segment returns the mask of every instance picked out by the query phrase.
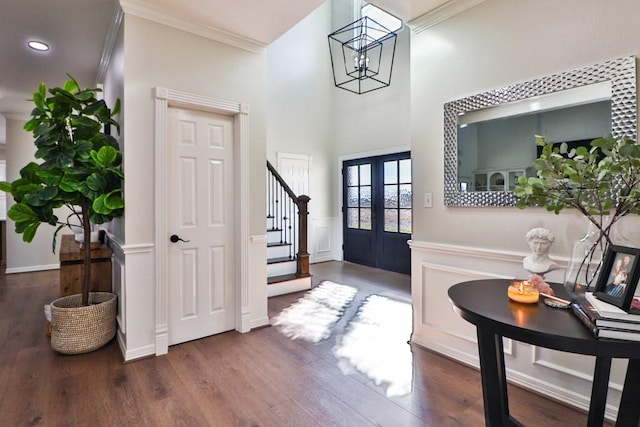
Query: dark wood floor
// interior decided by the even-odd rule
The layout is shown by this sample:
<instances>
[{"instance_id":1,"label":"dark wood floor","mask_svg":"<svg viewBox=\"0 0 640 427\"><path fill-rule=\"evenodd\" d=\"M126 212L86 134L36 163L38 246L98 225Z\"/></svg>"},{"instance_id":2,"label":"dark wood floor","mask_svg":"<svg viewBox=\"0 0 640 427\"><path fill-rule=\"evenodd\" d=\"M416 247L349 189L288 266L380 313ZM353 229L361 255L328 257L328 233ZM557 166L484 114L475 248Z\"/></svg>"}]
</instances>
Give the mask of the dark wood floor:
<instances>
[{"instance_id":1,"label":"dark wood floor","mask_svg":"<svg viewBox=\"0 0 640 427\"><path fill-rule=\"evenodd\" d=\"M484 426L481 389L477 371L413 345L414 380L412 393L401 397L387 398L381 388L361 374L346 375L338 368L329 339L317 344L287 339L274 327L265 327L246 334L231 332L171 347L168 355L148 358L125 364L115 341L95 352L77 356L65 356L54 353L45 334L43 305L54 299L58 292L58 271L0 276L0 426L295 426ZM338 262L311 265L315 284L324 279L360 288L344 318L352 314L365 296L373 293L407 301L411 300L409 276ZM525 426L582 426L586 424L586 414L510 385L509 393L512 412ZM300 297L300 293L271 298L268 312L273 315ZM339 322L335 328L345 327Z\"/></svg>"}]
</instances>

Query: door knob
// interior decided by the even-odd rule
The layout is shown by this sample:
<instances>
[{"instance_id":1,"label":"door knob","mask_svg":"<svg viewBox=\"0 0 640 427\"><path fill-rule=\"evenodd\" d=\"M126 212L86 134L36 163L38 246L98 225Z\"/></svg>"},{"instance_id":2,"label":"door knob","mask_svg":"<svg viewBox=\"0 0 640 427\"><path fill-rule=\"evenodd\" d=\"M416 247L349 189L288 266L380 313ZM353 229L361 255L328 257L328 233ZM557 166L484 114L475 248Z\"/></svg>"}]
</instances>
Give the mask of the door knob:
<instances>
[{"instance_id":1,"label":"door knob","mask_svg":"<svg viewBox=\"0 0 640 427\"><path fill-rule=\"evenodd\" d=\"M170 241L173 243L175 243L179 241L186 242L184 243L191 241L189 240L185 240L179 237L178 235L174 234L170 236Z\"/></svg>"}]
</instances>

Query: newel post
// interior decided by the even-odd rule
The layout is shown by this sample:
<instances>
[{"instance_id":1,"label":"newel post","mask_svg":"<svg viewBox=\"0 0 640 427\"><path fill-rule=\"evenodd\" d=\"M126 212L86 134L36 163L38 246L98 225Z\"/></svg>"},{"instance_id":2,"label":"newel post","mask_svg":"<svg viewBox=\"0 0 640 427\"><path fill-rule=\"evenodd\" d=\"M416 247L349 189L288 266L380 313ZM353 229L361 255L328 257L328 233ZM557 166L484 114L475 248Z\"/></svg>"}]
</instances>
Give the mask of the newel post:
<instances>
[{"instance_id":1,"label":"newel post","mask_svg":"<svg viewBox=\"0 0 640 427\"><path fill-rule=\"evenodd\" d=\"M297 255L297 266L296 277L310 277L309 268L309 261L307 228L308 208L309 197L305 195L297 196L298 214L299 219L298 223L299 227L298 231L299 241L299 251Z\"/></svg>"}]
</instances>

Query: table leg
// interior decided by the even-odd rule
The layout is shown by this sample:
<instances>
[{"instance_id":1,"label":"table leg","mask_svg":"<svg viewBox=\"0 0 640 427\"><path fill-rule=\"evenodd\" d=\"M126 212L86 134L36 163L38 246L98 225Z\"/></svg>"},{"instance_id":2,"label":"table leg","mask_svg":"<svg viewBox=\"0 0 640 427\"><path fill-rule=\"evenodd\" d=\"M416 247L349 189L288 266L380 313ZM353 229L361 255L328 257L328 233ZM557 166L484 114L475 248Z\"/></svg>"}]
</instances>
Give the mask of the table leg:
<instances>
[{"instance_id":1,"label":"table leg","mask_svg":"<svg viewBox=\"0 0 640 427\"><path fill-rule=\"evenodd\" d=\"M627 369L624 386L619 407L619 410L616 422L616 426L622 427L629 426L638 426L640 419L640 405L638 401L640 394L640 359L630 359Z\"/></svg>"},{"instance_id":2,"label":"table leg","mask_svg":"<svg viewBox=\"0 0 640 427\"><path fill-rule=\"evenodd\" d=\"M509 416L506 374L504 360L502 337L490 331L485 331L477 327L478 344L485 419L485 425L491 427L518 426L522 425Z\"/></svg>"},{"instance_id":3,"label":"table leg","mask_svg":"<svg viewBox=\"0 0 640 427\"><path fill-rule=\"evenodd\" d=\"M597 357L595 367L593 380L589 413L587 427L602 427L604 420L604 415L606 404L606 400L612 359L604 357Z\"/></svg>"}]
</instances>

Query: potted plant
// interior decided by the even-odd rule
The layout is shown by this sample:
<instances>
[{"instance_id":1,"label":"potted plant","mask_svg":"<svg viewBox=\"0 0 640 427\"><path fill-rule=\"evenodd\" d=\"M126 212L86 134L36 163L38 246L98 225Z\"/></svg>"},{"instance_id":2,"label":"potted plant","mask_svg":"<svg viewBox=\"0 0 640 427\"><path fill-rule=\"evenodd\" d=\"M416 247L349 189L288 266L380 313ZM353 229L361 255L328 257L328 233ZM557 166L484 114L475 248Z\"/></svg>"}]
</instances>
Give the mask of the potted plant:
<instances>
[{"instance_id":1,"label":"potted plant","mask_svg":"<svg viewBox=\"0 0 640 427\"><path fill-rule=\"evenodd\" d=\"M576 265L570 265L565 276L565 284L570 292L578 287L582 290L588 289L597 275L601 261L598 252L603 253L612 242L611 232L620 219L627 215L640 213L640 147L631 139L624 137L605 137L592 140L589 147L569 148L566 143L555 144L540 136L536 136L536 144L542 147L541 153L533 164L538 171L536 177L520 177L515 189L516 207L540 206L557 214L566 208L574 208L586 218L594 231L580 240L585 247L584 251L574 249L572 261L576 260Z\"/></svg>"},{"instance_id":2,"label":"potted plant","mask_svg":"<svg viewBox=\"0 0 640 427\"><path fill-rule=\"evenodd\" d=\"M120 100L116 101L114 109L110 110L105 101L97 98L100 89L81 89L76 80L70 78L63 86L47 89L42 82L32 98L35 107L23 129L33 134L36 148L35 158L41 162L30 162L20 170L20 177L12 182L0 182L0 190L11 193L15 201L7 213L8 217L15 222L15 231L23 236L24 242L31 242L42 223L57 227L53 234L53 249L55 252L56 236L60 230L71 225L69 219L75 215L83 232L82 296L65 305L87 307L92 306L89 293L91 268L91 224L103 224L124 214L122 157L117 140L109 133L112 125L119 133L119 124L112 118L120 111ZM62 222L58 217L55 210L65 206L70 210L69 216ZM52 346L57 327L52 318ZM83 325L78 329L86 329L92 325ZM115 323L113 329L110 340L115 332ZM55 308L52 303L52 317ZM115 300L112 304L115 311Z\"/></svg>"}]
</instances>

